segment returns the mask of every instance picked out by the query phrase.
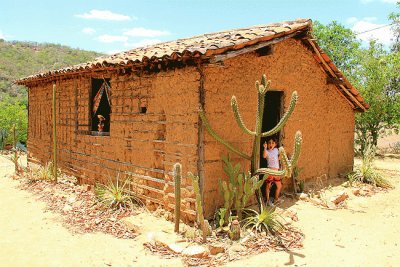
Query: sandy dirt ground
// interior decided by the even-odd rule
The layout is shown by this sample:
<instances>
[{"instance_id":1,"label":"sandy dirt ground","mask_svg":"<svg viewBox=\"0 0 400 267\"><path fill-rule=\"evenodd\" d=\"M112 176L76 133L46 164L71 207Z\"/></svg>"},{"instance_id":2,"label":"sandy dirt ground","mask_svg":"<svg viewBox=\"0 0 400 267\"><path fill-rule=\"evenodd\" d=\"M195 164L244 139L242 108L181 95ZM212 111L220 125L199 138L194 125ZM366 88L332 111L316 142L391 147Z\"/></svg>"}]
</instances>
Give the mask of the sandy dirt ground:
<instances>
[{"instance_id":1,"label":"sandy dirt ground","mask_svg":"<svg viewBox=\"0 0 400 267\"><path fill-rule=\"evenodd\" d=\"M400 195L400 160L396 159L376 160L376 166L384 170L388 178L397 187L389 192L381 192L370 197L358 197L349 193L350 197L347 201L348 209L328 210L304 201L285 201L284 206L296 212L300 221L294 223L305 235L304 249L288 252L268 252L229 263L228 266L400 266ZM143 237L132 240L122 240L102 233L90 234L73 234L61 225L60 214L55 214L45 211L45 204L27 192L17 188L19 182L5 177L13 172L13 166L11 162L0 155L0 194L1 198L0 213L0 266L161 266L182 266L182 261L178 258L166 259L153 255L143 247ZM331 187L332 192L351 189L338 186Z\"/></svg>"}]
</instances>

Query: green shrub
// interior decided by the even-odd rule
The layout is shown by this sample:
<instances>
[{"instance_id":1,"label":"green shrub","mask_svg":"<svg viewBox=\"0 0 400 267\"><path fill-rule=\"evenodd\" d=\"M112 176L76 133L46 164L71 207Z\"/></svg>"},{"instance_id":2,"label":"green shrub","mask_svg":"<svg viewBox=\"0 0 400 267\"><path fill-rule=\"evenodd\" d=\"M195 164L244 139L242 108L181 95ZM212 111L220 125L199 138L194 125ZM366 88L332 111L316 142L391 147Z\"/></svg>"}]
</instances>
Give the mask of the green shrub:
<instances>
[{"instance_id":1,"label":"green shrub","mask_svg":"<svg viewBox=\"0 0 400 267\"><path fill-rule=\"evenodd\" d=\"M129 192L130 180L131 180L129 176L125 181L121 183L120 178L119 172L114 183L111 178L106 185L101 184L97 184L95 188L95 193L100 203L111 209L120 209L129 208L135 203L141 203L139 199Z\"/></svg>"},{"instance_id":2,"label":"green shrub","mask_svg":"<svg viewBox=\"0 0 400 267\"><path fill-rule=\"evenodd\" d=\"M274 235L280 232L286 228L278 219L280 215L276 213L274 208L267 208L261 210L261 212L251 209L245 209L244 211L245 219L242 220L242 224L244 228L249 228L258 232L264 231L270 234Z\"/></svg>"}]
</instances>

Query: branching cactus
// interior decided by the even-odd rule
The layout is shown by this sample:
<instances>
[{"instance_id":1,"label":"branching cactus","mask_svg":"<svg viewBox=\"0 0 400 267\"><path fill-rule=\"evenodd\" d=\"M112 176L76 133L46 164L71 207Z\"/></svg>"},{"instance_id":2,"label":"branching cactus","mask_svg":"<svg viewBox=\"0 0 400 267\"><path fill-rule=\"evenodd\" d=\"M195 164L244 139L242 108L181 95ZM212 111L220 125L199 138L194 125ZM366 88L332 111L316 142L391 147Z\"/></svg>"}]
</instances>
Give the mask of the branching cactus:
<instances>
[{"instance_id":1,"label":"branching cactus","mask_svg":"<svg viewBox=\"0 0 400 267\"><path fill-rule=\"evenodd\" d=\"M181 184L182 170L182 166L180 163L176 163L173 167L173 172L175 184L175 232L179 232L180 213L181 199Z\"/></svg>"},{"instance_id":2,"label":"branching cactus","mask_svg":"<svg viewBox=\"0 0 400 267\"><path fill-rule=\"evenodd\" d=\"M199 114L205 127L211 136L230 150L241 157L251 161L251 176L262 174L279 176L281 177L290 176L293 168L297 163L299 157L302 139L301 133L298 131L295 136L295 143L293 153L293 155L290 160L282 146L279 150L282 160L283 169L278 171L267 168L260 168L260 146L261 138L273 135L279 132L284 126L293 112L297 102L298 96L296 90L292 94L290 104L288 109L281 119L274 128L266 132L262 132L262 127L265 99L265 95L270 87L270 82L264 73L261 80L261 84L256 80L256 87L258 94L258 101L256 119L255 130L252 131L247 128L242 119L237 102L236 97L232 95L231 106L237 123L243 132L254 137L253 146L251 155L248 155L225 140L221 137L213 130L208 121L202 108L200 108ZM263 205L263 201L258 199L261 206ZM262 195L258 193L259 199Z\"/></svg>"}]
</instances>

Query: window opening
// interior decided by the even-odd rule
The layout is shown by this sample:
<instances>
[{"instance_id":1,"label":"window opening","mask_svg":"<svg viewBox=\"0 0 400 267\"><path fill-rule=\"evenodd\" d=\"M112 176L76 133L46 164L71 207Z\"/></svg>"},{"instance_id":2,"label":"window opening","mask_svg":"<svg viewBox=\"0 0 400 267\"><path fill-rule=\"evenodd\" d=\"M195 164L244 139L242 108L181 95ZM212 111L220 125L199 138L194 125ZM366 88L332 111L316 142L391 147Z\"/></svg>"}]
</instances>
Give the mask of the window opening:
<instances>
[{"instance_id":1,"label":"window opening","mask_svg":"<svg viewBox=\"0 0 400 267\"><path fill-rule=\"evenodd\" d=\"M145 99L139 99L139 111L141 114L145 114L147 111L147 100Z\"/></svg>"},{"instance_id":2,"label":"window opening","mask_svg":"<svg viewBox=\"0 0 400 267\"><path fill-rule=\"evenodd\" d=\"M92 114L91 123L91 131L96 132L102 133L106 133L110 131L110 121L111 105L110 98L111 94L110 79L92 79L92 109L91 116Z\"/></svg>"}]
</instances>

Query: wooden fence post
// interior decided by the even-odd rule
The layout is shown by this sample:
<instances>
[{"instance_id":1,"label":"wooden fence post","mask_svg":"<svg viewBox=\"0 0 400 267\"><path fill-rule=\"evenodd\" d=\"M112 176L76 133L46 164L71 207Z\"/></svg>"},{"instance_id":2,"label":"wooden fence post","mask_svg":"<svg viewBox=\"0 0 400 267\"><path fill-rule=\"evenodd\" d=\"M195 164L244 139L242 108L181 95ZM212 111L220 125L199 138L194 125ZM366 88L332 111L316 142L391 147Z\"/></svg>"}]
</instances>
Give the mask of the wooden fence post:
<instances>
[{"instance_id":1,"label":"wooden fence post","mask_svg":"<svg viewBox=\"0 0 400 267\"><path fill-rule=\"evenodd\" d=\"M56 184L57 182L57 148L56 129L56 85L57 84L53 83L53 98L52 102L53 114L53 174L55 181Z\"/></svg>"}]
</instances>

